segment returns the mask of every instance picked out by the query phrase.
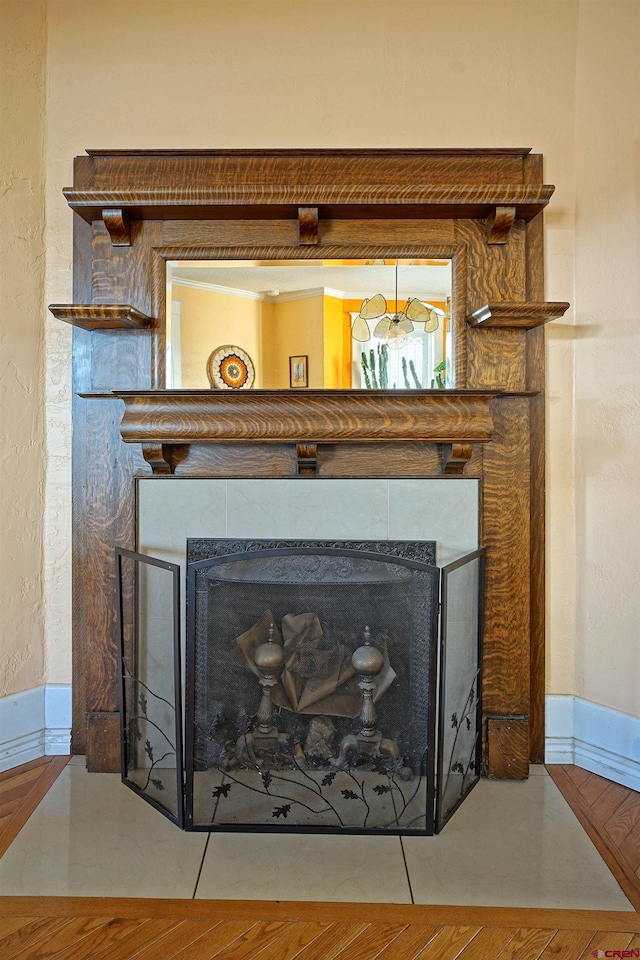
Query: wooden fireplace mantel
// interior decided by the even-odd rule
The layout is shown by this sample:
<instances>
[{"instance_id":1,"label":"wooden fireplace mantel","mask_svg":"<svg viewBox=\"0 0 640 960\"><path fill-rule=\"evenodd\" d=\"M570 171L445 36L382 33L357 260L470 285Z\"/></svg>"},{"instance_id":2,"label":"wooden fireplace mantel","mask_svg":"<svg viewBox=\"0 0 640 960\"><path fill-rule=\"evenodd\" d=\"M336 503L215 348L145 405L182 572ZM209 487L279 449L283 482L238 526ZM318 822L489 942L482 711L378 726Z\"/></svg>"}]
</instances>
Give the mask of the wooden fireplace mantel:
<instances>
[{"instance_id":1,"label":"wooden fireplace mantel","mask_svg":"<svg viewBox=\"0 0 640 960\"><path fill-rule=\"evenodd\" d=\"M89 770L119 770L116 597L113 547L136 550L137 478L175 474L178 478L345 477L471 477L479 480L479 523L486 554L484 610L483 771L496 778L526 778L529 760L541 763L544 753L545 323L562 316L568 304L545 302L542 214L555 188L544 183L542 157L526 148L371 150L92 150L74 160L73 185L64 191L74 218L74 303L53 305L53 315L73 326L73 415L74 691L73 752L86 753ZM173 260L354 258L405 257L451 260L455 391L166 391L166 263Z\"/></svg>"},{"instance_id":2,"label":"wooden fireplace mantel","mask_svg":"<svg viewBox=\"0 0 640 960\"><path fill-rule=\"evenodd\" d=\"M313 474L317 473L317 445L423 441L442 445L443 472L461 474L472 455L472 444L489 442L495 430L490 405L494 398L509 396L533 396L526 392L508 394L500 390L466 390L369 391L365 390L245 391L178 390L160 391L116 391L114 395L124 401L125 409L120 428L124 442L142 444L145 458L155 474L173 473L177 460L173 447L179 446L182 461L190 444L255 442L271 444L296 443L299 473Z\"/></svg>"},{"instance_id":3,"label":"wooden fireplace mantel","mask_svg":"<svg viewBox=\"0 0 640 960\"><path fill-rule=\"evenodd\" d=\"M404 391L330 390L280 391L258 390L244 391L170 390L166 391L116 391L115 395L124 401L125 409L120 431L125 442L202 443L249 441L272 443L309 441L331 443L346 443L420 440L439 443L487 442L494 432L489 402L504 391L478 390L426 390Z\"/></svg>"}]
</instances>

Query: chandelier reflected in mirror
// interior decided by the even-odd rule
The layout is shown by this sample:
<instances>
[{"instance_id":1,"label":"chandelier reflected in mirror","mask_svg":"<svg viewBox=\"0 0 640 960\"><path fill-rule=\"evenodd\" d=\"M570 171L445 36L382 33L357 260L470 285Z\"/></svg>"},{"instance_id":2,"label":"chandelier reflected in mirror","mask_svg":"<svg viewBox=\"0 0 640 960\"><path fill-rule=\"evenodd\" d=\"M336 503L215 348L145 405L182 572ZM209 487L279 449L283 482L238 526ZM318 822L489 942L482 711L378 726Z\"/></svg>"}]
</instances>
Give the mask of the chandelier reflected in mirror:
<instances>
[{"instance_id":1,"label":"chandelier reflected in mirror","mask_svg":"<svg viewBox=\"0 0 640 960\"><path fill-rule=\"evenodd\" d=\"M390 312L385 295L378 293L363 301L359 313L354 320L352 328L352 338L358 342L365 343L371 339L371 330L368 321L379 320L372 333L375 338L385 341L390 349L400 349L410 333L414 331L416 324L424 324L424 333L435 332L439 327L440 319L446 315L443 310L417 298L408 298L403 309L399 309L398 292L398 260L395 260L395 310Z\"/></svg>"}]
</instances>

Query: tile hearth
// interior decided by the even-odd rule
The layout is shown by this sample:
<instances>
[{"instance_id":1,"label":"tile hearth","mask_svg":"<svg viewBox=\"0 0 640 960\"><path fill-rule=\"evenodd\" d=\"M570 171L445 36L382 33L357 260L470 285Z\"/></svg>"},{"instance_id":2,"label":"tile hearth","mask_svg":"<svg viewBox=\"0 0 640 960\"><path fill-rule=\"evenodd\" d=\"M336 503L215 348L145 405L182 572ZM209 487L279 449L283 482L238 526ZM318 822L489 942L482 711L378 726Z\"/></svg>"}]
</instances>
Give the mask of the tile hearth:
<instances>
[{"instance_id":1,"label":"tile hearth","mask_svg":"<svg viewBox=\"0 0 640 960\"><path fill-rule=\"evenodd\" d=\"M162 897L408 903L415 903L615 910L633 909L544 768L533 768L530 780L522 782L480 782L456 816L436 838L279 835L231 833L224 834L182 833L126 788L117 775L87 774L80 758L73 758L0 861L0 895Z\"/></svg>"}]
</instances>

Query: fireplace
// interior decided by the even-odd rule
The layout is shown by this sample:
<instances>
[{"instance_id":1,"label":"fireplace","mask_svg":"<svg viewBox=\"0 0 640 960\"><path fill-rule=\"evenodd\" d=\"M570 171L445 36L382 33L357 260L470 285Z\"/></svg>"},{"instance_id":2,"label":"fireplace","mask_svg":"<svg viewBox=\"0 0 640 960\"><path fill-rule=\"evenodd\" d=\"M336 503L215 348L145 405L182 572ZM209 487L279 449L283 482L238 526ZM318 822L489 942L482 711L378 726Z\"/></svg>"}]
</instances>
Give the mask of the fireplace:
<instances>
[{"instance_id":1,"label":"fireplace","mask_svg":"<svg viewBox=\"0 0 640 960\"><path fill-rule=\"evenodd\" d=\"M453 490L468 482L477 486L476 525L485 547L482 773L496 779L523 779L544 754L544 539L545 397L544 324L563 315L569 304L544 301L543 210L555 188L543 183L541 156L524 147L503 150L189 151L92 151L75 159L73 185L64 192L74 214L74 303L51 305L52 314L74 326L73 430L73 753L86 753L88 770L114 773L119 767L118 648L113 547L133 549L173 564L185 548L172 543L169 558L139 537L140 488L206 485L228 491L227 511L202 510L201 524L185 536L441 539L433 528L417 529L395 487L428 482ZM287 380L282 387L239 390L176 387L178 316L167 293L172 265L182 261L225 264L255 261L271 267L284 261L386 265L387 261L451 262L450 309L444 338L452 340L448 371L444 361L444 389L418 389L433 377L386 371L372 390L311 385L319 364L309 367L310 387L289 389L291 362L310 353L299 343L276 365ZM348 511L378 530L335 529L302 507L299 514L317 529L282 528L266 530L257 505L250 519L230 509L241 485L299 482L314 493L318 485L359 482L368 489L387 484L388 502ZM167 611L155 621L170 661L182 614ZM172 569L147 566L147 578L168 577L162 602L173 595ZM234 333L227 339L200 337L210 351L227 342L248 350ZM121 602L127 618L136 595L130 587ZM377 283L361 293L383 292ZM159 528L173 525L168 513ZM345 363L327 367L345 373Z\"/></svg>"},{"instance_id":2,"label":"fireplace","mask_svg":"<svg viewBox=\"0 0 640 960\"><path fill-rule=\"evenodd\" d=\"M482 550L473 551L438 568L434 541L333 541L212 538L187 540L186 671L182 676L184 640L180 611L180 567L163 560L119 549L123 782L185 829L417 834L430 835L442 828L479 776Z\"/></svg>"}]
</instances>

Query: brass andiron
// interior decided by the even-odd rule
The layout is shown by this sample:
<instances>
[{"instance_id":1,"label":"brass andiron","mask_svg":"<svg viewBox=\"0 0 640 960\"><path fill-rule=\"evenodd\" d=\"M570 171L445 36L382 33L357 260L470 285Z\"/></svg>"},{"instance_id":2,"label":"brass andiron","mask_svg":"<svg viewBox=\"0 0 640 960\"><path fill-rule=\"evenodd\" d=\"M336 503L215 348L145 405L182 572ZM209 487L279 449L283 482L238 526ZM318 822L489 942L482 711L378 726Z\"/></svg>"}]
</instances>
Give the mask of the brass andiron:
<instances>
[{"instance_id":1,"label":"brass andiron","mask_svg":"<svg viewBox=\"0 0 640 960\"><path fill-rule=\"evenodd\" d=\"M274 624L271 623L268 633L268 640L256 648L254 655L254 663L260 675L259 682L262 688L262 695L256 716L257 726L253 733L253 740L256 745L265 749L275 749L278 743L278 734L273 725L273 705L272 694L273 688L277 685L284 661L284 652L280 644L274 642Z\"/></svg>"},{"instance_id":2,"label":"brass andiron","mask_svg":"<svg viewBox=\"0 0 640 960\"><path fill-rule=\"evenodd\" d=\"M371 644L371 635L369 626L364 627L364 643L354 651L351 661L356 672L360 677L359 687L363 693L360 720L361 728L357 734L349 734L343 738L335 765L342 769L348 766L352 755L361 752L373 756L388 755L396 761L399 756L399 750L395 741L383 737L381 732L376 728L377 716L374 701L375 690L377 685L375 678L380 672L384 663L383 655L377 647Z\"/></svg>"},{"instance_id":3,"label":"brass andiron","mask_svg":"<svg viewBox=\"0 0 640 960\"><path fill-rule=\"evenodd\" d=\"M253 729L239 738L236 744L236 756L239 761L245 753L255 765L257 762L253 748L263 751L275 751L279 745L287 744L287 736L278 732L273 723L274 706L272 697L273 689L277 684L284 664L284 652L280 644L274 641L274 624L271 622L268 633L268 640L257 647L253 655L253 661L259 673L259 682L262 688L262 694Z\"/></svg>"}]
</instances>

